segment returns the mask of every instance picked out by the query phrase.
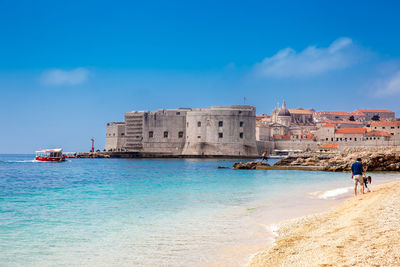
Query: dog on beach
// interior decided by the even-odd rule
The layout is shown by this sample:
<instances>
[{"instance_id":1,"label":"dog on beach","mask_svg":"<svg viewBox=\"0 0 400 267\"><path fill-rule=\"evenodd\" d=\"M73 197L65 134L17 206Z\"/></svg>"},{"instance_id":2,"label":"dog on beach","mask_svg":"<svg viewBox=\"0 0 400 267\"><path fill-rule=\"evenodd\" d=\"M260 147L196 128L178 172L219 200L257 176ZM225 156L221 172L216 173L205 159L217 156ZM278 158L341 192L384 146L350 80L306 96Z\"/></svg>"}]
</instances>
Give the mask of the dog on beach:
<instances>
[{"instance_id":1,"label":"dog on beach","mask_svg":"<svg viewBox=\"0 0 400 267\"><path fill-rule=\"evenodd\" d=\"M372 192L368 186L369 185L371 185L372 180L371 176L367 176L369 177L363 178L364 185L368 192Z\"/></svg>"}]
</instances>

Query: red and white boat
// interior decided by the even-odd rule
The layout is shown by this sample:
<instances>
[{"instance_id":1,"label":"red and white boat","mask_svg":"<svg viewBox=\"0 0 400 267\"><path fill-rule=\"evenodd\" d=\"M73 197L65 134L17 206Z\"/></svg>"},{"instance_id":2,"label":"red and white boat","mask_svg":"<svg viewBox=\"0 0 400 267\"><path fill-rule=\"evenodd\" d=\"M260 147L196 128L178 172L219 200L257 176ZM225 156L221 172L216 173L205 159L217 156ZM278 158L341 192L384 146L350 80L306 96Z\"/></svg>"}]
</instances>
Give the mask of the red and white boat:
<instances>
[{"instance_id":1,"label":"red and white boat","mask_svg":"<svg viewBox=\"0 0 400 267\"><path fill-rule=\"evenodd\" d=\"M57 148L55 149L48 149L37 151L36 150L36 155L35 160L40 161L52 161L56 162L65 161L65 156L64 156L61 148Z\"/></svg>"}]
</instances>

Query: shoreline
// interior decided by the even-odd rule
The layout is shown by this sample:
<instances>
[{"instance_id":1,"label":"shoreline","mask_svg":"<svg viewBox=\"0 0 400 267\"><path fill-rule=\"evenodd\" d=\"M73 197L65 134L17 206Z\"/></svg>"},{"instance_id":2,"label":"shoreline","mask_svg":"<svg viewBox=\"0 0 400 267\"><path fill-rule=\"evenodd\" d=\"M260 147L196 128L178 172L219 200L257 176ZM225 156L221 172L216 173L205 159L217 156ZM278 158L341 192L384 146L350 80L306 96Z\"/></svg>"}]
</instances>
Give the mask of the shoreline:
<instances>
[{"instance_id":1,"label":"shoreline","mask_svg":"<svg viewBox=\"0 0 400 267\"><path fill-rule=\"evenodd\" d=\"M247 266L251 267L266 266L328 266L347 265L368 266L376 264L389 266L400 265L400 231L398 227L400 223L400 180L377 185L372 188L373 192L348 198L324 212L316 213L270 224L269 227L275 237L273 242L265 249L250 256ZM272 229L276 225L276 232Z\"/></svg>"},{"instance_id":2,"label":"shoreline","mask_svg":"<svg viewBox=\"0 0 400 267\"><path fill-rule=\"evenodd\" d=\"M246 160L254 159L260 158L258 155L190 155L176 154L156 152L109 152L102 151L98 152L76 152L77 158L116 158L139 159L163 159L167 158L176 159L248 159Z\"/></svg>"}]
</instances>

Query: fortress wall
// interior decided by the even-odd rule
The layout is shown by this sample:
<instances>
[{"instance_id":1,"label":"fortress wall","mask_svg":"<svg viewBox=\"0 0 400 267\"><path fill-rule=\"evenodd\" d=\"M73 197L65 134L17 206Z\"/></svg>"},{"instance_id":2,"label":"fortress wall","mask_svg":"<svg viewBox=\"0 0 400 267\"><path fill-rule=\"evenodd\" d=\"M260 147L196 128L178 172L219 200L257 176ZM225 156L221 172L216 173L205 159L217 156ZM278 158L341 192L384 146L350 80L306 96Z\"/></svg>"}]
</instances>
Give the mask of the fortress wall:
<instances>
[{"instance_id":1,"label":"fortress wall","mask_svg":"<svg viewBox=\"0 0 400 267\"><path fill-rule=\"evenodd\" d=\"M213 107L205 109L196 109L188 112L186 119L186 143L182 153L185 155L230 155L251 156L258 155L255 138L255 108L250 106L231 106L229 107ZM222 121L222 127L220 124Z\"/></svg>"},{"instance_id":2,"label":"fortress wall","mask_svg":"<svg viewBox=\"0 0 400 267\"><path fill-rule=\"evenodd\" d=\"M311 140L306 140L302 139L304 140L275 140L275 148L273 149L282 150L298 150L307 151L309 150L314 151L319 149L319 143L315 141Z\"/></svg>"},{"instance_id":3,"label":"fortress wall","mask_svg":"<svg viewBox=\"0 0 400 267\"><path fill-rule=\"evenodd\" d=\"M106 134L105 150L108 151L121 151L124 149L125 145L125 123L120 122L122 123L107 123Z\"/></svg>"},{"instance_id":4,"label":"fortress wall","mask_svg":"<svg viewBox=\"0 0 400 267\"><path fill-rule=\"evenodd\" d=\"M181 154L185 143L186 125L186 110L161 110L154 112L149 112L144 115L143 130L143 151L148 152L172 154ZM166 132L167 136L163 136Z\"/></svg>"},{"instance_id":5,"label":"fortress wall","mask_svg":"<svg viewBox=\"0 0 400 267\"><path fill-rule=\"evenodd\" d=\"M261 141L257 140L256 142L257 146L257 151L259 156L260 156L265 152L267 152L268 155L270 155L274 153L275 146L275 142L273 141Z\"/></svg>"},{"instance_id":6,"label":"fortress wall","mask_svg":"<svg viewBox=\"0 0 400 267\"><path fill-rule=\"evenodd\" d=\"M343 150L350 147L370 147L389 146L399 146L400 144L400 140L397 139L399 138L394 138L391 140L385 140L383 139L355 141L339 142L335 142L338 144L338 148L339 150Z\"/></svg>"}]
</instances>

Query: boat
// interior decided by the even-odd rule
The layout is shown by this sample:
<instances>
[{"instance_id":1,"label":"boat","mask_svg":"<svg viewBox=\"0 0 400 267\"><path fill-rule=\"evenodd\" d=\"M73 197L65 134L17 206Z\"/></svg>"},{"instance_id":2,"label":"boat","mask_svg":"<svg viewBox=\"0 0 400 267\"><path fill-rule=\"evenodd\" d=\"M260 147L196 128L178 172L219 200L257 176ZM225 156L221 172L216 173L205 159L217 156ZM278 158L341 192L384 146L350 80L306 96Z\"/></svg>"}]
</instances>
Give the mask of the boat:
<instances>
[{"instance_id":1,"label":"boat","mask_svg":"<svg viewBox=\"0 0 400 267\"><path fill-rule=\"evenodd\" d=\"M65 158L72 159L76 158L76 152L64 152Z\"/></svg>"},{"instance_id":2,"label":"boat","mask_svg":"<svg viewBox=\"0 0 400 267\"><path fill-rule=\"evenodd\" d=\"M35 160L39 161L43 161L58 162L65 161L65 154L64 156L61 148L57 148L55 149L48 149L36 151L36 155Z\"/></svg>"}]
</instances>

